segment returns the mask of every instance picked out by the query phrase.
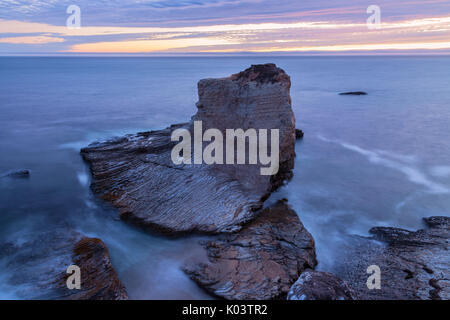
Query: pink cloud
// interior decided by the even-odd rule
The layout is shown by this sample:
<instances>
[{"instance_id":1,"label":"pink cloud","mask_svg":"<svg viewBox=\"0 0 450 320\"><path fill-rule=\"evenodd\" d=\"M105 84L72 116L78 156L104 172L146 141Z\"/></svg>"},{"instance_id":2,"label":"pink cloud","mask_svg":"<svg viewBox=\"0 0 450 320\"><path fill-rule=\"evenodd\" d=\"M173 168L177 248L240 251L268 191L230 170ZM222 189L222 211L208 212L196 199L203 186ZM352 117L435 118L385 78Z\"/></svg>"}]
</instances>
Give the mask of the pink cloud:
<instances>
[{"instance_id":1,"label":"pink cloud","mask_svg":"<svg viewBox=\"0 0 450 320\"><path fill-rule=\"evenodd\" d=\"M14 37L0 38L0 43L19 44L42 44L59 42L63 42L66 40L62 38L61 38L45 36L25 36L21 37Z\"/></svg>"}]
</instances>

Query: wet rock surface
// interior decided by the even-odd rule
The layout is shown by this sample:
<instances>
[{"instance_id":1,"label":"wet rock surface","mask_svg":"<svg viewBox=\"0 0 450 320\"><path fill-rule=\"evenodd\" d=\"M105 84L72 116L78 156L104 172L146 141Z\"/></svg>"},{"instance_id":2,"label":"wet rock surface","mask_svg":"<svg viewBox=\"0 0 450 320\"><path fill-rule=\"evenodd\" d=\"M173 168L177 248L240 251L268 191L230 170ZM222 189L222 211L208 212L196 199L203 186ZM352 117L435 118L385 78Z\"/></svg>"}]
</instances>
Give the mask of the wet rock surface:
<instances>
[{"instance_id":1,"label":"wet rock surface","mask_svg":"<svg viewBox=\"0 0 450 320\"><path fill-rule=\"evenodd\" d=\"M90 163L93 179L92 190L102 198L110 202L120 210L121 218L143 227L167 233L207 232L205 233L234 232L240 229L242 225L254 218L257 210L261 208L265 198L286 180L292 177L295 153L295 121L291 106L289 76L282 70L271 64L254 66L240 73L227 78L201 80L198 84L199 100L197 104L198 111L190 123L172 126L166 129L129 135L101 143L93 144L81 150L82 157ZM210 128L217 128L224 134L226 129L280 129L280 167L277 175L267 176L260 174L261 165L215 165L187 164L175 165L171 159L171 151L175 143L170 140L172 131L181 128L189 129L193 136L193 121L202 121L204 131Z\"/></svg>"},{"instance_id":2,"label":"wet rock surface","mask_svg":"<svg viewBox=\"0 0 450 320\"><path fill-rule=\"evenodd\" d=\"M338 278L334 275L330 273L311 270L306 270L293 285L290 290L287 297L288 300L355 300L355 295L346 282Z\"/></svg>"},{"instance_id":3,"label":"wet rock surface","mask_svg":"<svg viewBox=\"0 0 450 320\"><path fill-rule=\"evenodd\" d=\"M310 233L304 228L297 215L286 202L281 201L276 204L261 211L257 218L248 224L238 233L220 235L216 240L204 243L209 259L208 263L194 263L185 267L185 271L194 281L213 295L227 299L255 299L259 300L285 298L291 286L305 269L314 268L316 264L314 241Z\"/></svg>"},{"instance_id":4,"label":"wet rock surface","mask_svg":"<svg viewBox=\"0 0 450 320\"><path fill-rule=\"evenodd\" d=\"M125 288L118 278L116 273L111 264L107 248L100 239L87 238L75 231L66 230L56 232L41 234L34 240L28 241L20 245L9 243L0 244L0 256L3 262L2 269L8 279L7 283L11 288L11 292L15 298L28 299L112 300L127 299L127 294ZM66 282L68 275L67 268L72 265L77 265L81 270L81 289L68 289Z\"/></svg>"},{"instance_id":5,"label":"wet rock surface","mask_svg":"<svg viewBox=\"0 0 450 320\"><path fill-rule=\"evenodd\" d=\"M128 299L128 295L124 286L119 279L111 263L109 253L105 244L99 238L88 238L84 237L74 245L72 259L74 264L80 267L82 278L82 285L81 290L71 290L73 293L68 296L69 299L82 300L88 299L91 300L123 300ZM63 279L67 280L66 274Z\"/></svg>"},{"instance_id":6,"label":"wet rock surface","mask_svg":"<svg viewBox=\"0 0 450 320\"><path fill-rule=\"evenodd\" d=\"M450 254L449 250L450 222L450 217L431 217L424 220L428 228L416 231L410 231L398 228L386 227L376 227L371 229L372 239L354 237L348 244L348 255L342 259L343 263L334 273L348 282L357 293L359 299L398 299L402 300L433 299L450 299ZM370 265L376 265L380 267L381 273L381 289L368 290L366 283L370 275L365 272Z\"/></svg>"}]
</instances>

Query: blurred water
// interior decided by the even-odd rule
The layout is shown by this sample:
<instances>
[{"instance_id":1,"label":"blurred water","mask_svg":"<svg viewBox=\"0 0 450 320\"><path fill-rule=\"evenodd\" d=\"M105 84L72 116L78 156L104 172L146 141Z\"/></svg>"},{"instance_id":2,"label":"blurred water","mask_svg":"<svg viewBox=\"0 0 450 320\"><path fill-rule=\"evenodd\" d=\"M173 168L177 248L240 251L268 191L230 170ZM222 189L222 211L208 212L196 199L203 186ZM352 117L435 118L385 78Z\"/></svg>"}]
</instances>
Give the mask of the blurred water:
<instances>
[{"instance_id":1,"label":"blurred water","mask_svg":"<svg viewBox=\"0 0 450 320\"><path fill-rule=\"evenodd\" d=\"M207 298L206 294L192 283L180 270L180 265L193 256L202 254L197 238L167 239L146 234L117 220L116 211L96 199L89 190L89 171L79 155L79 149L93 141L127 133L162 128L173 123L187 121L195 112L196 84L199 79L210 77L223 77L247 68L251 64L273 62L285 69L292 79L291 94L298 127L305 131L305 138L296 145L297 157L293 180L272 196L271 200L286 196L316 240L320 270L333 270L343 234L366 234L369 228L376 225L389 225L410 228L421 228L421 217L435 215L448 215L450 211L450 57L239 57L217 58L11 58L0 58L0 173L23 167L32 171L29 179L0 178L0 241L23 243L45 231L65 225L104 240L110 251L113 263L132 298ZM8 266L4 260L0 263L0 298L16 298L18 290L8 283ZM339 91L367 90L368 96L338 96Z\"/></svg>"}]
</instances>

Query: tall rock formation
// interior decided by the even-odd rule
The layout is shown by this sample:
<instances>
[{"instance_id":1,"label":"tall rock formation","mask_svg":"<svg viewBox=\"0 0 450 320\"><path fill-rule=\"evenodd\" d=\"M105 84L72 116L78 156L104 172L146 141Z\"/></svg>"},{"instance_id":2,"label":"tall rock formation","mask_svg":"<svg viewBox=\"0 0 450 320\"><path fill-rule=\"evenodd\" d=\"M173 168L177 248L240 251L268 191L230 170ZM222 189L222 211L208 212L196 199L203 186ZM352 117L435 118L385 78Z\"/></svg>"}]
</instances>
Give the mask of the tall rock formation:
<instances>
[{"instance_id":1,"label":"tall rock formation","mask_svg":"<svg viewBox=\"0 0 450 320\"><path fill-rule=\"evenodd\" d=\"M93 177L92 188L94 192L104 199L111 202L120 210L121 218L135 223L145 228L170 233L201 232L213 233L237 231L255 216L269 194L292 176L295 152L295 121L291 106L289 76L273 64L255 65L244 71L227 78L201 80L198 85L199 96L198 111L190 123L172 126L167 129L129 135L106 142L93 144L81 150L82 157L90 163ZM279 151L280 165L277 174L265 176L260 173L261 165L241 164L226 165L184 164L175 165L171 159L171 151L176 143L171 141L171 135L174 130L182 128L189 129L193 138L193 121L202 121L204 131L210 128L218 128L225 138L225 129L279 129L280 147Z\"/></svg>"}]
</instances>

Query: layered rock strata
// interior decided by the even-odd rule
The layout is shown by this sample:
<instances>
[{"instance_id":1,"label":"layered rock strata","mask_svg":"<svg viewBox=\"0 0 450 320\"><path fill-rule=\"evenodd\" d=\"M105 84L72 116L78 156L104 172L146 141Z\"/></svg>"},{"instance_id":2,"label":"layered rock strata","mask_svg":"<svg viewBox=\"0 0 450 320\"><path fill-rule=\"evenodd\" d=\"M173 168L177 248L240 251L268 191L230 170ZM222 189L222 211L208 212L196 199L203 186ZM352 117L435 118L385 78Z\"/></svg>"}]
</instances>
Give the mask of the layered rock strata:
<instances>
[{"instance_id":1,"label":"layered rock strata","mask_svg":"<svg viewBox=\"0 0 450 320\"><path fill-rule=\"evenodd\" d=\"M227 78L201 80L198 84L199 100L197 104L198 111L190 123L175 125L162 130L133 134L101 143L95 143L81 150L82 156L90 165L93 178L92 183L92 190L102 198L110 202L120 210L121 218L146 228L172 234L191 232L217 233L238 231L244 224L254 218L269 194L292 176L295 153L295 121L291 106L290 91L290 78L284 71L271 64L255 65L244 71ZM261 164L211 164L174 164L171 158L171 152L176 143L171 141L171 135L174 130L183 128L188 130L194 136L194 121L201 121L203 131L214 128L220 130L225 138L226 129L279 129L279 169L275 175L260 175ZM248 161L248 144L245 157Z\"/></svg>"},{"instance_id":2,"label":"layered rock strata","mask_svg":"<svg viewBox=\"0 0 450 320\"><path fill-rule=\"evenodd\" d=\"M288 300L355 300L355 295L352 289L348 286L346 282L338 278L331 273L311 270L306 270L293 285L290 290L287 297Z\"/></svg>"},{"instance_id":3,"label":"layered rock strata","mask_svg":"<svg viewBox=\"0 0 450 320\"><path fill-rule=\"evenodd\" d=\"M208 263L194 263L185 267L185 271L198 284L214 295L226 299L240 299L262 300L284 298L292 285L304 270L314 268L316 264L314 241L311 235L304 227L294 210L283 200L261 211L256 219L244 226L240 232L232 234L223 234L216 239L204 243L209 259Z\"/></svg>"},{"instance_id":4,"label":"layered rock strata","mask_svg":"<svg viewBox=\"0 0 450 320\"><path fill-rule=\"evenodd\" d=\"M349 283L355 290L359 299L386 299L405 300L450 299L450 253L449 249L450 231L450 217L432 217L423 219L428 227L417 231L410 231L398 228L386 227L376 227L371 229L372 239L354 237L348 244L347 255L342 258L343 263L336 269L336 274ZM380 288L368 289L367 280L371 274L367 272L367 268L373 265L378 266L380 270Z\"/></svg>"}]
</instances>

